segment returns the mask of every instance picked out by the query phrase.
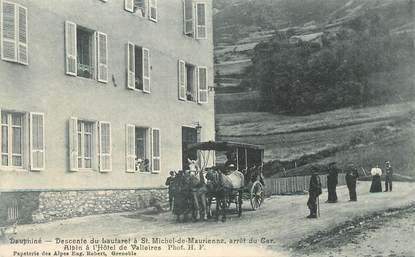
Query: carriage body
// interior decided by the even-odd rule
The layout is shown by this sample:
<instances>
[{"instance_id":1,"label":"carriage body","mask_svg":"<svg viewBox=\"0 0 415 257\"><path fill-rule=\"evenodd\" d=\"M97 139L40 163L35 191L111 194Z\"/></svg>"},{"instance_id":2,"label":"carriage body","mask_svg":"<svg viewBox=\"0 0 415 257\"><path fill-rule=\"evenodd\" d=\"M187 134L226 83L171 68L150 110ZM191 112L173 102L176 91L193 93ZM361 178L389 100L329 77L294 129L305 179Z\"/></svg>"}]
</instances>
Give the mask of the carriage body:
<instances>
[{"instance_id":1,"label":"carriage body","mask_svg":"<svg viewBox=\"0 0 415 257\"><path fill-rule=\"evenodd\" d=\"M265 195L264 191L265 183L264 185L263 169L264 147L257 145L224 141L210 141L193 144L188 146L188 150L198 150L199 164L202 169L216 169L225 172L227 168L226 166L231 163L235 165L236 169L244 174L244 181L243 194L244 198L249 198L253 210L258 209L263 203ZM213 160L210 167L208 167L209 164L207 160Z\"/></svg>"}]
</instances>

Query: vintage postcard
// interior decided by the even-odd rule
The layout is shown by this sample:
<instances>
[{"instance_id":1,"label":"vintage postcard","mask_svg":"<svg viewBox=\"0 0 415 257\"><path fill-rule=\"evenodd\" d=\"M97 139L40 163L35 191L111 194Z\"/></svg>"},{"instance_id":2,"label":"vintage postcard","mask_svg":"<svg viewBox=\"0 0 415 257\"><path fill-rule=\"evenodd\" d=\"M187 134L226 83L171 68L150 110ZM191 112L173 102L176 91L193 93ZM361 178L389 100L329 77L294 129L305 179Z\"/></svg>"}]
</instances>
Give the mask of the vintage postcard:
<instances>
[{"instance_id":1,"label":"vintage postcard","mask_svg":"<svg viewBox=\"0 0 415 257\"><path fill-rule=\"evenodd\" d=\"M415 46L414 0L0 0L0 257L61 257L198 256L202 257L377 256L415 256L413 241L415 222Z\"/></svg>"}]
</instances>

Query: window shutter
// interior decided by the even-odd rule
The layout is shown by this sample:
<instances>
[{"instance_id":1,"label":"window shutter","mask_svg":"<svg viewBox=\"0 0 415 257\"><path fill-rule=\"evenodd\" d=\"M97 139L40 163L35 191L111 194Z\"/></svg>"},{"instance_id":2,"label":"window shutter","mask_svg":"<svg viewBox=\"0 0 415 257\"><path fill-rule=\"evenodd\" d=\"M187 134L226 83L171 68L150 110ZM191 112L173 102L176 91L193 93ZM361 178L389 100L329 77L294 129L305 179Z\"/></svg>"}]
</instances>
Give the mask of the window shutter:
<instances>
[{"instance_id":1,"label":"window shutter","mask_svg":"<svg viewBox=\"0 0 415 257\"><path fill-rule=\"evenodd\" d=\"M193 0L183 0L183 4L184 20L184 34L189 35L193 35L194 31L194 27L193 14L194 10L193 5Z\"/></svg>"},{"instance_id":2,"label":"window shutter","mask_svg":"<svg viewBox=\"0 0 415 257\"><path fill-rule=\"evenodd\" d=\"M108 51L107 40L107 36L106 34L101 32L97 32L97 52L98 50L97 54L98 60L97 58L98 68L98 81L103 82L108 82Z\"/></svg>"},{"instance_id":3,"label":"window shutter","mask_svg":"<svg viewBox=\"0 0 415 257\"><path fill-rule=\"evenodd\" d=\"M13 3L11 3L4 1L2 3L1 15L2 13L1 25L2 23L1 32L1 55L3 60L12 61L17 61L17 57L16 30L16 5Z\"/></svg>"},{"instance_id":4,"label":"window shutter","mask_svg":"<svg viewBox=\"0 0 415 257\"><path fill-rule=\"evenodd\" d=\"M207 69L208 68L199 66L198 69L197 75L198 81L198 102L203 104L208 102L208 93L207 74Z\"/></svg>"},{"instance_id":5,"label":"window shutter","mask_svg":"<svg viewBox=\"0 0 415 257\"><path fill-rule=\"evenodd\" d=\"M131 89L135 89L135 45L130 42L128 42L126 46L127 54L127 88Z\"/></svg>"},{"instance_id":6,"label":"window shutter","mask_svg":"<svg viewBox=\"0 0 415 257\"><path fill-rule=\"evenodd\" d=\"M183 60L179 60L178 65L178 85L179 91L178 89L179 99L182 100L186 100L186 70L185 63Z\"/></svg>"},{"instance_id":7,"label":"window shutter","mask_svg":"<svg viewBox=\"0 0 415 257\"><path fill-rule=\"evenodd\" d=\"M27 19L27 8L26 8L22 6L18 6L18 57L18 61L19 63L27 65L28 63L28 46Z\"/></svg>"},{"instance_id":8,"label":"window shutter","mask_svg":"<svg viewBox=\"0 0 415 257\"><path fill-rule=\"evenodd\" d=\"M76 28L76 24L72 22L66 20L65 25L65 43L66 65L66 74L74 76L78 75L77 74L77 47Z\"/></svg>"},{"instance_id":9,"label":"window shutter","mask_svg":"<svg viewBox=\"0 0 415 257\"><path fill-rule=\"evenodd\" d=\"M197 3L196 6L196 38L199 39L206 39L207 37L206 18L206 4L204 3Z\"/></svg>"},{"instance_id":10,"label":"window shutter","mask_svg":"<svg viewBox=\"0 0 415 257\"><path fill-rule=\"evenodd\" d=\"M110 122L99 121L99 171L102 172L107 172L112 170L112 156L111 158L112 151L111 130L111 126Z\"/></svg>"},{"instance_id":11,"label":"window shutter","mask_svg":"<svg viewBox=\"0 0 415 257\"><path fill-rule=\"evenodd\" d=\"M134 0L125 0L124 2L124 6L125 10L130 12L134 12Z\"/></svg>"},{"instance_id":12,"label":"window shutter","mask_svg":"<svg viewBox=\"0 0 415 257\"><path fill-rule=\"evenodd\" d=\"M157 0L149 0L149 19L155 22L157 22Z\"/></svg>"},{"instance_id":13,"label":"window shutter","mask_svg":"<svg viewBox=\"0 0 415 257\"><path fill-rule=\"evenodd\" d=\"M45 166L45 136L44 117L44 113L35 113L31 112L30 115L30 166L31 170L38 171L44 170Z\"/></svg>"},{"instance_id":14,"label":"window shutter","mask_svg":"<svg viewBox=\"0 0 415 257\"><path fill-rule=\"evenodd\" d=\"M142 55L143 61L142 59L143 67L143 92L150 93L151 82L150 75L150 67L151 69L150 62L150 54L149 49L143 48L142 49Z\"/></svg>"},{"instance_id":15,"label":"window shutter","mask_svg":"<svg viewBox=\"0 0 415 257\"><path fill-rule=\"evenodd\" d=\"M153 159L152 167L152 171L155 172L160 172L161 168L161 152L160 134L160 129L154 128L152 130L152 161Z\"/></svg>"},{"instance_id":16,"label":"window shutter","mask_svg":"<svg viewBox=\"0 0 415 257\"><path fill-rule=\"evenodd\" d=\"M77 125L78 121L76 117L72 117L69 121L69 155L70 167L70 171L78 171L78 136Z\"/></svg>"},{"instance_id":17,"label":"window shutter","mask_svg":"<svg viewBox=\"0 0 415 257\"><path fill-rule=\"evenodd\" d=\"M135 151L135 126L127 123L126 128L126 171L129 172L135 172L135 158L136 160Z\"/></svg>"}]
</instances>

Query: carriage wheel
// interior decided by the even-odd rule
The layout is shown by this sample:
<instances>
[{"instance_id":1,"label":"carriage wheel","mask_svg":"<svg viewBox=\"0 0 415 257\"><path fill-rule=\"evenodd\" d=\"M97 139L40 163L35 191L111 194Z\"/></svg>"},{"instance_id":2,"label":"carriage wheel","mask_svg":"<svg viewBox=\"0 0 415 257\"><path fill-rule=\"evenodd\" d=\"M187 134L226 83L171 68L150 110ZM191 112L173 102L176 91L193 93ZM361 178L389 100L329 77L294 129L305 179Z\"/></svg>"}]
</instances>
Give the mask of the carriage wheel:
<instances>
[{"instance_id":1,"label":"carriage wheel","mask_svg":"<svg viewBox=\"0 0 415 257\"><path fill-rule=\"evenodd\" d=\"M252 186L250 192L250 200L252 209L255 210L259 208L263 202L265 197L265 193L263 187L263 186L259 181L255 181Z\"/></svg>"}]
</instances>

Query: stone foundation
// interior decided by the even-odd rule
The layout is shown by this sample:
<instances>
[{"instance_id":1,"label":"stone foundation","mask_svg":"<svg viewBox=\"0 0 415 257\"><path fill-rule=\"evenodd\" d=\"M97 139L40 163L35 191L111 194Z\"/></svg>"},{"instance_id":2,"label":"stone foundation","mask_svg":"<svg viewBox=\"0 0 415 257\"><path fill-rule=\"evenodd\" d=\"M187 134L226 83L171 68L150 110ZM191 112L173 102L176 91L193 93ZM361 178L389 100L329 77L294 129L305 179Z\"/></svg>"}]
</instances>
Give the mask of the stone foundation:
<instances>
[{"instance_id":1,"label":"stone foundation","mask_svg":"<svg viewBox=\"0 0 415 257\"><path fill-rule=\"evenodd\" d=\"M14 195L19 195L19 199L30 199L31 203L19 200L19 216L26 218L19 223L39 223L62 219L98 214L111 213L129 211L133 211L153 206L157 208L168 203L168 195L166 189L139 189L135 190L88 190L66 191L33 192L7 193L1 193L1 196L10 198ZM30 210L24 207L30 205ZM37 206L32 206L34 201ZM22 198L22 195L27 196Z\"/></svg>"}]
</instances>

